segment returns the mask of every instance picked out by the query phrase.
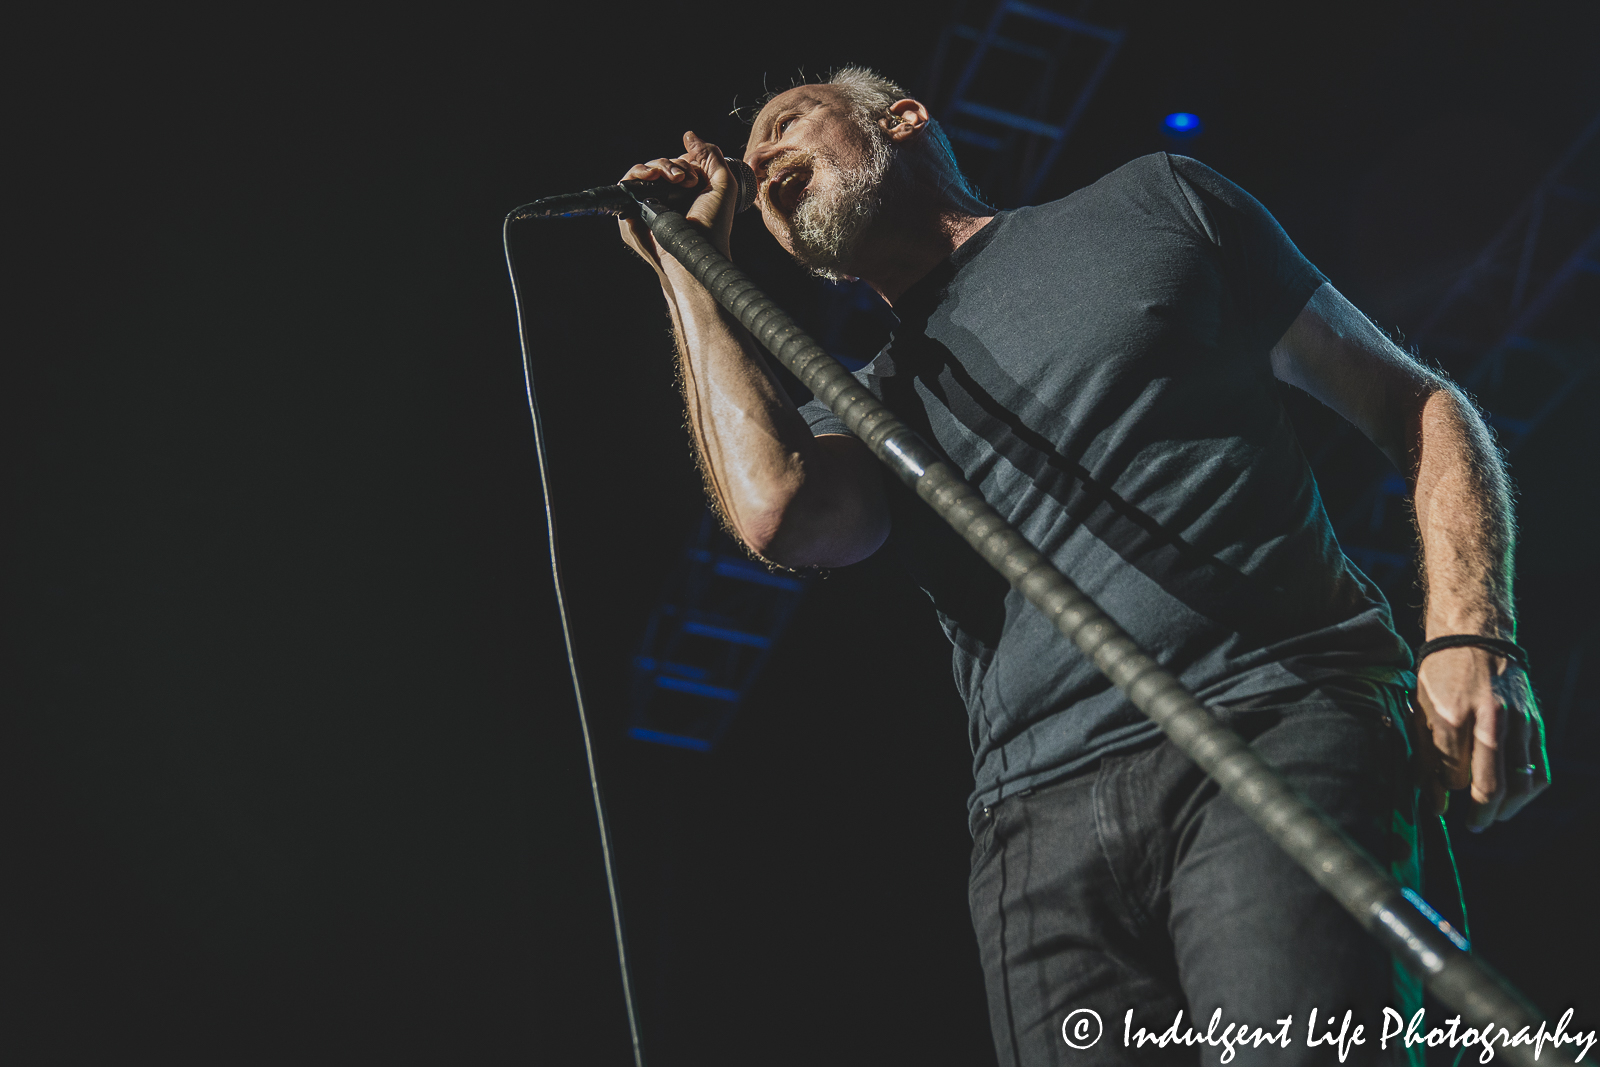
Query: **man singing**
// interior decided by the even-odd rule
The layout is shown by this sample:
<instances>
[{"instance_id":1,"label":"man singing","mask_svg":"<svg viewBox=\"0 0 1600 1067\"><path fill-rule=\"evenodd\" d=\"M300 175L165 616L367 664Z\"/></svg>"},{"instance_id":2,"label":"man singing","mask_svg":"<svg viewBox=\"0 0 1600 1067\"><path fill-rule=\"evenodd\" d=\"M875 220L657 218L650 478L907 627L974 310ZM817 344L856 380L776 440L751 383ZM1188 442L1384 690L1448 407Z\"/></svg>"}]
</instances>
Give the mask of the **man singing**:
<instances>
[{"instance_id":1,"label":"man singing","mask_svg":"<svg viewBox=\"0 0 1600 1067\"><path fill-rule=\"evenodd\" d=\"M1166 154L1145 156L1055 203L996 213L975 195L927 109L883 77L856 68L776 95L756 117L746 151L767 229L804 265L823 277L866 280L899 318L890 343L857 377L956 465L1010 523L1403 883L1417 885L1415 766L1425 767L1429 804L1441 811L1446 789L1469 789L1468 822L1477 829L1513 814L1549 783L1542 733L1514 644L1508 480L1482 420L1456 389L1398 349L1321 277L1258 202L1200 162ZM623 222L623 238L656 269L678 334L688 416L709 490L726 523L754 553L789 567L840 567L888 550L930 594L950 641L974 756L970 900L1000 1064L1219 1061L1221 1046L1122 1047L1123 1012L1161 1032L1181 1009L1202 1033L1210 1016L1268 1030L1294 1016L1291 1045L1238 1050L1236 1061L1283 1065L1332 1058L1301 1035L1311 1010L1366 1022L1371 1039L1346 1062L1404 1059L1397 1045L1380 1055L1375 1037L1385 1005L1409 1015L1419 998L1416 982L1225 798L1060 634L878 464L866 447L818 402L796 409L752 339L637 222ZM1274 382L1306 389L1364 431L1408 479L1424 558L1427 638L1471 638L1424 648L1415 672L1380 591L1341 554ZM688 132L683 155L633 166L626 179L663 179L701 191L687 215L728 255L735 184L719 150ZM1087 1007L1106 1021L1106 1038L1080 1051L1062 1038L1067 1013Z\"/></svg>"}]
</instances>

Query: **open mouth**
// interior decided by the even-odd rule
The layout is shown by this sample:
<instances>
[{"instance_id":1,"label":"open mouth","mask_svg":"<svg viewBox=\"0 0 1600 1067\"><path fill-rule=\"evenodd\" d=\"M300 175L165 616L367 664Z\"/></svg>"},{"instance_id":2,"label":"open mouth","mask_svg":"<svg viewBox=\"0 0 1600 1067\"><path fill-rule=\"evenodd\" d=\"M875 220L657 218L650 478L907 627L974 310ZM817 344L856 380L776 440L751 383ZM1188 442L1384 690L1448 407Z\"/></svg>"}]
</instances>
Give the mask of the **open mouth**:
<instances>
[{"instance_id":1,"label":"open mouth","mask_svg":"<svg viewBox=\"0 0 1600 1067\"><path fill-rule=\"evenodd\" d=\"M808 168L796 166L781 169L769 178L767 186L768 198L779 211L786 215L792 213L799 203L809 185L811 173Z\"/></svg>"}]
</instances>

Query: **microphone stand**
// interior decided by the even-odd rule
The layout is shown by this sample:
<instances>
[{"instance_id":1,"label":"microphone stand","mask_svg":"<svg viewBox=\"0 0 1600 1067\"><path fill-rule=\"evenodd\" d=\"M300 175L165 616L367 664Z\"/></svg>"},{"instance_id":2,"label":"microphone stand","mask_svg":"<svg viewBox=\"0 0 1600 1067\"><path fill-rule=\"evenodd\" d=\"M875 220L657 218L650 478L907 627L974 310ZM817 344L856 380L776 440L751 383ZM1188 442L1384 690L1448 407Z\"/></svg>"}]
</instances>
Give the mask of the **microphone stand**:
<instances>
[{"instance_id":1,"label":"microphone stand","mask_svg":"<svg viewBox=\"0 0 1600 1067\"><path fill-rule=\"evenodd\" d=\"M945 520L1069 639L1254 821L1393 954L1422 974L1432 993L1479 1028L1492 1023L1513 1035L1536 1032L1543 1024L1537 1013L1502 979L1413 904L1399 884L1314 805L1302 797L1241 738L1221 722L988 505L978 491L863 386L677 212L643 198L637 210L658 241L784 366L839 417L894 473ZM1526 1043L1496 1050L1527 1067L1536 1067L1535 1053Z\"/></svg>"}]
</instances>

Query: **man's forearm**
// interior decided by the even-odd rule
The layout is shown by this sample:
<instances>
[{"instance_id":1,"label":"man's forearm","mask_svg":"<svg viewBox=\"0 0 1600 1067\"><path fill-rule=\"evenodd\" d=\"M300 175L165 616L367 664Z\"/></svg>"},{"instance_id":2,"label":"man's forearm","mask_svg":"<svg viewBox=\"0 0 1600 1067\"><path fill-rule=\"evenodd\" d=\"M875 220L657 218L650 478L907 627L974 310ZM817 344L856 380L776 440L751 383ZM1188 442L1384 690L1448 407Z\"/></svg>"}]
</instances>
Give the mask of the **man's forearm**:
<instances>
[{"instance_id":1,"label":"man's forearm","mask_svg":"<svg viewBox=\"0 0 1600 1067\"><path fill-rule=\"evenodd\" d=\"M656 240L640 219L623 219L619 225L623 241L653 267L662 285L679 343L680 374L689 425L709 493L727 526L756 553L789 566L842 566L867 557L881 545L888 532L888 513L880 475L870 450L849 435L813 436L754 340ZM718 149L686 131L684 155L672 161L664 158L631 167L623 180L665 181L702 190L685 215L727 257L739 185Z\"/></svg>"},{"instance_id":2,"label":"man's forearm","mask_svg":"<svg viewBox=\"0 0 1600 1067\"><path fill-rule=\"evenodd\" d=\"M1508 479L1486 426L1461 393L1396 347L1329 284L1320 288L1271 352L1277 376L1312 393L1359 427L1403 471L1414 489L1414 516L1422 543L1426 638L1460 634L1513 638L1512 581L1513 528ZM1447 789L1472 788L1467 825L1477 828L1512 814L1549 784L1548 768L1537 711L1525 678L1489 648L1469 647L1438 650L1418 663L1416 702L1428 741L1419 751L1431 769L1423 777L1436 813L1444 810Z\"/></svg>"},{"instance_id":3,"label":"man's forearm","mask_svg":"<svg viewBox=\"0 0 1600 1067\"><path fill-rule=\"evenodd\" d=\"M1512 584L1514 531L1508 478L1500 457L1482 420L1456 389L1443 385L1428 394L1420 412L1415 459L1415 516L1423 551L1423 573L1426 595L1424 621L1427 638L1453 634L1480 634L1510 638L1513 634Z\"/></svg>"},{"instance_id":4,"label":"man's forearm","mask_svg":"<svg viewBox=\"0 0 1600 1067\"><path fill-rule=\"evenodd\" d=\"M1515 639L1515 620L1512 606L1513 526L1508 478L1485 425L1460 392L1442 383L1427 398L1418 416L1415 513L1423 548L1426 639L1465 634ZM1541 722L1525 674L1491 649L1468 647L1437 650L1418 663L1417 704L1434 745L1424 749L1424 761L1434 766L1425 779L1436 812L1443 814L1447 801L1445 790L1471 787L1465 825L1476 831L1514 814L1550 784Z\"/></svg>"},{"instance_id":5,"label":"man's forearm","mask_svg":"<svg viewBox=\"0 0 1600 1067\"><path fill-rule=\"evenodd\" d=\"M730 528L754 550L761 553L774 537L787 509L804 485L807 459L815 439L751 337L682 266L667 258L665 287L679 348L679 364L688 422L709 492Z\"/></svg>"}]
</instances>

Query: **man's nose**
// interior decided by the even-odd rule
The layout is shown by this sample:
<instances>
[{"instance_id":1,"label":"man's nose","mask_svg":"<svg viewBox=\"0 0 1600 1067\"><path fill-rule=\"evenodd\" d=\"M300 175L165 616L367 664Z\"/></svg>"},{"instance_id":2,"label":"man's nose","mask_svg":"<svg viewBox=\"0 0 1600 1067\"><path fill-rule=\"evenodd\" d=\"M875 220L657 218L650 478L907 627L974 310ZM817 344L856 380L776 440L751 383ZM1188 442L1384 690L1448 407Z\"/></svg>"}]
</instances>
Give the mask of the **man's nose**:
<instances>
[{"instance_id":1,"label":"man's nose","mask_svg":"<svg viewBox=\"0 0 1600 1067\"><path fill-rule=\"evenodd\" d=\"M765 164L781 153L782 149L775 143L769 143L758 147L747 154L745 161L755 173L758 181L766 181Z\"/></svg>"}]
</instances>

